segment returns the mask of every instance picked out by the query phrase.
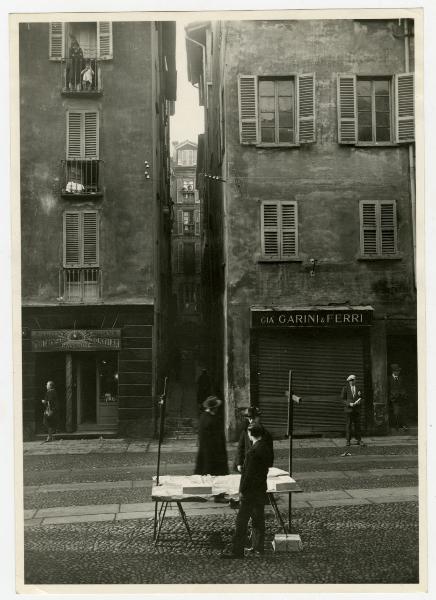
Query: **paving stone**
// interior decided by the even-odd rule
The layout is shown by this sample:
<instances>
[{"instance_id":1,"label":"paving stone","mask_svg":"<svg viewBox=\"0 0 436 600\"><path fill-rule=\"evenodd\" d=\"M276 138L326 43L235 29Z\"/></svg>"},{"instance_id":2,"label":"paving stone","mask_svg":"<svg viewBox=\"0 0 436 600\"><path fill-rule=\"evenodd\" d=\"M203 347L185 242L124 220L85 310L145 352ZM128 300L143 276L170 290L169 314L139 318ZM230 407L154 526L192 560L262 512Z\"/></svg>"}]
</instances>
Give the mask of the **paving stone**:
<instances>
[{"instance_id":1,"label":"paving stone","mask_svg":"<svg viewBox=\"0 0 436 600\"><path fill-rule=\"evenodd\" d=\"M47 517L43 519L43 525L64 524L70 523L93 522L109 521L113 521L115 517L114 513L110 514L102 514L74 515L51 517Z\"/></svg>"},{"instance_id":2,"label":"paving stone","mask_svg":"<svg viewBox=\"0 0 436 600\"><path fill-rule=\"evenodd\" d=\"M23 515L25 520L27 519L31 519L34 515L36 511L36 509L27 509L23 511Z\"/></svg>"},{"instance_id":3,"label":"paving stone","mask_svg":"<svg viewBox=\"0 0 436 600\"><path fill-rule=\"evenodd\" d=\"M134 519L138 519L149 518L154 515L154 509L150 509L149 511L135 512L121 512L116 514L115 519L116 521Z\"/></svg>"},{"instance_id":4,"label":"paving stone","mask_svg":"<svg viewBox=\"0 0 436 600\"><path fill-rule=\"evenodd\" d=\"M47 508L38 510L35 516L38 517L53 517L62 516L85 515L89 515L102 513L117 513L119 510L119 504L110 504L106 505L97 505L79 506L57 507Z\"/></svg>"},{"instance_id":5,"label":"paving stone","mask_svg":"<svg viewBox=\"0 0 436 600\"><path fill-rule=\"evenodd\" d=\"M310 480L323 479L334 479L345 478L348 476L344 472L340 471L311 471L313 472L300 473L298 474L296 473L292 476L298 481Z\"/></svg>"},{"instance_id":6,"label":"paving stone","mask_svg":"<svg viewBox=\"0 0 436 600\"><path fill-rule=\"evenodd\" d=\"M350 498L350 494L345 490L326 490L328 491L311 492L298 494L298 501L325 500L333 500Z\"/></svg>"},{"instance_id":7,"label":"paving stone","mask_svg":"<svg viewBox=\"0 0 436 600\"><path fill-rule=\"evenodd\" d=\"M368 470L368 474L376 476L402 476L402 475L406 476L412 474L411 471L417 471L417 469L395 468L390 469L372 469Z\"/></svg>"},{"instance_id":8,"label":"paving stone","mask_svg":"<svg viewBox=\"0 0 436 600\"><path fill-rule=\"evenodd\" d=\"M131 503L129 504L125 503L120 505L120 510L118 511L122 513L125 512L140 512L146 510L152 506L154 510L154 502L150 502L146 503Z\"/></svg>"},{"instance_id":9,"label":"paving stone","mask_svg":"<svg viewBox=\"0 0 436 600\"><path fill-rule=\"evenodd\" d=\"M42 524L43 519L41 518L31 518L33 519L28 519L24 521L24 527L39 526Z\"/></svg>"},{"instance_id":10,"label":"paving stone","mask_svg":"<svg viewBox=\"0 0 436 600\"><path fill-rule=\"evenodd\" d=\"M343 491L347 492L352 498L371 497L389 496L412 495L418 495L418 488L415 486L413 487L382 488L348 489Z\"/></svg>"},{"instance_id":11,"label":"paving stone","mask_svg":"<svg viewBox=\"0 0 436 600\"><path fill-rule=\"evenodd\" d=\"M153 483L154 482L150 479L151 480L136 480L132 481L132 486L133 488L137 488L152 487Z\"/></svg>"},{"instance_id":12,"label":"paving stone","mask_svg":"<svg viewBox=\"0 0 436 600\"><path fill-rule=\"evenodd\" d=\"M327 507L336 506L359 505L366 504L370 504L369 500L365 498L345 498L341 499L336 499L314 500L308 500L309 505L315 508Z\"/></svg>"},{"instance_id":13,"label":"paving stone","mask_svg":"<svg viewBox=\"0 0 436 600\"><path fill-rule=\"evenodd\" d=\"M418 502L420 496L416 495L401 494L393 496L377 496L379 497L368 496L367 499L372 503L379 504L386 503L409 502Z\"/></svg>"}]
</instances>

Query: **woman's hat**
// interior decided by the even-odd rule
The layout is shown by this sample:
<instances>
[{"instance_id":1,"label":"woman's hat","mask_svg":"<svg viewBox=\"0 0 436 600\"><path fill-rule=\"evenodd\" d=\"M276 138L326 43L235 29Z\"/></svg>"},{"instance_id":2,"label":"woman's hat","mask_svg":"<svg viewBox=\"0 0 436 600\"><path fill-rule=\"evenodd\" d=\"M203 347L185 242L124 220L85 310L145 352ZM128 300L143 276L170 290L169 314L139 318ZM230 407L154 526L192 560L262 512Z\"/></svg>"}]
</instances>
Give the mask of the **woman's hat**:
<instances>
[{"instance_id":1,"label":"woman's hat","mask_svg":"<svg viewBox=\"0 0 436 600\"><path fill-rule=\"evenodd\" d=\"M222 401L217 397L212 395L212 396L207 397L205 401L203 402L203 406L205 409L218 408L222 403Z\"/></svg>"}]
</instances>

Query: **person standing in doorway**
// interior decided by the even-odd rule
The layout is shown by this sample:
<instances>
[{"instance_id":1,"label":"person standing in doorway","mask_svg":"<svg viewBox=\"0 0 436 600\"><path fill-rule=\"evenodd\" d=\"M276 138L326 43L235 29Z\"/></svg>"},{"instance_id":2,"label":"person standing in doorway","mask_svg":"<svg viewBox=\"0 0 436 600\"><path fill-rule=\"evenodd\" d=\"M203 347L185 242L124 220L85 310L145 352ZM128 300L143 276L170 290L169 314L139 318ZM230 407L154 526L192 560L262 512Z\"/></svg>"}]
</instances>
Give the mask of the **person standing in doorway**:
<instances>
[{"instance_id":1,"label":"person standing in doorway","mask_svg":"<svg viewBox=\"0 0 436 600\"><path fill-rule=\"evenodd\" d=\"M346 446L350 446L351 440L352 429L354 429L354 436L356 439L358 445L361 445L361 430L360 423L362 407L364 402L361 391L358 387L356 381L356 376L352 374L347 377L347 384L342 388L341 397L343 403L345 416L346 438Z\"/></svg>"},{"instance_id":2,"label":"person standing in doorway","mask_svg":"<svg viewBox=\"0 0 436 600\"><path fill-rule=\"evenodd\" d=\"M46 442L49 442L53 440L53 434L55 433L57 425L57 414L58 404L57 395L53 381L48 381L46 385L46 392L45 397L42 401L44 408L43 422L47 429L48 436L47 434Z\"/></svg>"},{"instance_id":3,"label":"person standing in doorway","mask_svg":"<svg viewBox=\"0 0 436 600\"><path fill-rule=\"evenodd\" d=\"M391 375L389 378L389 400L392 410L393 418L396 431L402 430L406 432L408 428L406 424L404 415L405 411L405 407L407 400L407 394L401 375L401 367L396 363L391 364Z\"/></svg>"},{"instance_id":4,"label":"person standing in doorway","mask_svg":"<svg viewBox=\"0 0 436 600\"><path fill-rule=\"evenodd\" d=\"M199 422L199 444L198 451L194 473L200 475L228 475L228 463L225 437L221 419L217 413L222 401L215 396L209 396L203 403L204 412L201 414Z\"/></svg>"},{"instance_id":5,"label":"person standing in doorway","mask_svg":"<svg viewBox=\"0 0 436 600\"><path fill-rule=\"evenodd\" d=\"M201 374L197 380L197 404L200 413L202 409L204 401L211 395L212 391L212 385L210 377L206 368L203 368Z\"/></svg>"},{"instance_id":6,"label":"person standing in doorway","mask_svg":"<svg viewBox=\"0 0 436 600\"><path fill-rule=\"evenodd\" d=\"M252 446L248 452L243 466L239 489L239 499L240 503L236 521L235 532L233 536L231 552L222 554L221 557L225 559L244 558L244 545L247 539L247 529L250 518L252 526L252 547L247 549L247 553L253 555L262 555L264 551L265 521L264 510L264 501L267 489L267 475L271 458L269 445L263 438L264 430L261 425L254 423L248 427L248 433Z\"/></svg>"}]
</instances>

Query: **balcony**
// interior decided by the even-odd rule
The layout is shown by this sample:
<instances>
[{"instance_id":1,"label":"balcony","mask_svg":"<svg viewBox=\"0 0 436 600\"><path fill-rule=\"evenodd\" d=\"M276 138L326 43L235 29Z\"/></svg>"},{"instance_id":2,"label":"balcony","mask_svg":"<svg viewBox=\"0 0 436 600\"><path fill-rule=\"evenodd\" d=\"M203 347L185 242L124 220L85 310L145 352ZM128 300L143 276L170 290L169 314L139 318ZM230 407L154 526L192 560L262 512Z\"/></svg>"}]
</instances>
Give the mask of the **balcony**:
<instances>
[{"instance_id":1,"label":"balcony","mask_svg":"<svg viewBox=\"0 0 436 600\"><path fill-rule=\"evenodd\" d=\"M102 296L102 271L98 268L65 268L60 270L59 275L59 299L64 302L79 303L88 303L97 302Z\"/></svg>"},{"instance_id":2,"label":"balcony","mask_svg":"<svg viewBox=\"0 0 436 600\"><path fill-rule=\"evenodd\" d=\"M102 196L103 190L101 182L102 178L102 161L97 159L75 159L73 160L66 160L62 161L63 171L63 176L61 192L62 196L67 197L97 197Z\"/></svg>"},{"instance_id":3,"label":"balcony","mask_svg":"<svg viewBox=\"0 0 436 600\"><path fill-rule=\"evenodd\" d=\"M102 78L100 64L100 60L95 58L87 59L66 58L61 60L61 94L69 96L86 96L90 97L103 94L103 89Z\"/></svg>"}]
</instances>

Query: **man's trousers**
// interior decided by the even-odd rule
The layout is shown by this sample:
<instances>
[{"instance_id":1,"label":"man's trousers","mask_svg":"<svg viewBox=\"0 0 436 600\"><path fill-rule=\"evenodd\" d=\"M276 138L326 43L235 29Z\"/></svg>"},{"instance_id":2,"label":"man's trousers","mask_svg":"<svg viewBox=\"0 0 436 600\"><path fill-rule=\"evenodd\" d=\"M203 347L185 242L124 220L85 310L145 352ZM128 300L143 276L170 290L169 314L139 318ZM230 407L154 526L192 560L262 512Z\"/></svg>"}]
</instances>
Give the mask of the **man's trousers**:
<instances>
[{"instance_id":1,"label":"man's trousers","mask_svg":"<svg viewBox=\"0 0 436 600\"><path fill-rule=\"evenodd\" d=\"M345 413L345 417L346 421L345 423L346 427L346 440L348 444L351 439L352 428L354 427L354 436L359 443L361 440L360 415L360 411L352 411L348 413Z\"/></svg>"},{"instance_id":2,"label":"man's trousers","mask_svg":"<svg viewBox=\"0 0 436 600\"><path fill-rule=\"evenodd\" d=\"M238 555L243 555L244 549L244 544L247 538L247 531L248 523L251 517L252 531L252 545L253 549L262 553L264 550L265 524L264 509L265 495L264 493L255 497L241 497L238 513L236 519L236 527L232 542L232 553Z\"/></svg>"}]
</instances>

